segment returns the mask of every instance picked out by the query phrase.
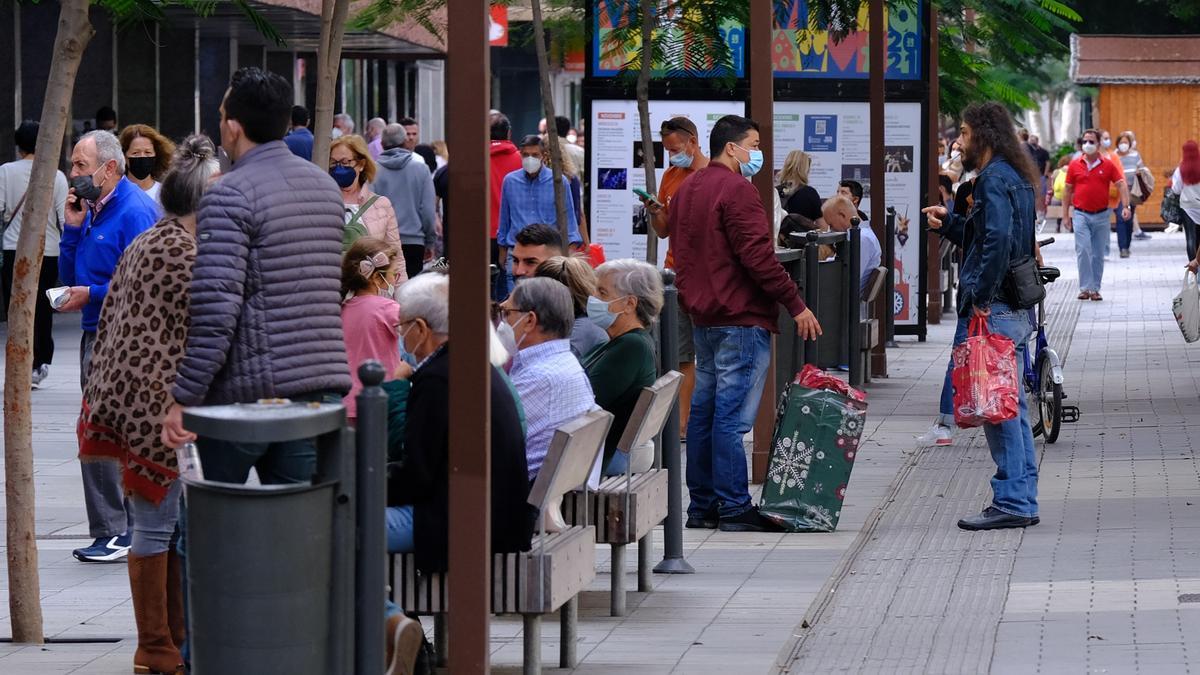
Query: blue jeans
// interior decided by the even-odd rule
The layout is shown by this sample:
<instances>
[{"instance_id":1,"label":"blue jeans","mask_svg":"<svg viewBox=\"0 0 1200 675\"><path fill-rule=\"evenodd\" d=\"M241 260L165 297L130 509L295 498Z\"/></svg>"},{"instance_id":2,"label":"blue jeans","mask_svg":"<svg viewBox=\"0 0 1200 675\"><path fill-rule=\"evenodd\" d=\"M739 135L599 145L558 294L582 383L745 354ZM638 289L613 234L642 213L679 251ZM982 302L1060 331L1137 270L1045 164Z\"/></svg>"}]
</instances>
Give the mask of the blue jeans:
<instances>
[{"instance_id":1,"label":"blue jeans","mask_svg":"<svg viewBox=\"0 0 1200 675\"><path fill-rule=\"evenodd\" d=\"M1119 250L1126 251L1130 249L1133 231L1133 222L1134 216L1133 212L1135 207L1130 206L1130 217L1127 221L1121 217L1121 212L1119 209L1115 211L1116 219L1116 226L1118 245Z\"/></svg>"},{"instance_id":2,"label":"blue jeans","mask_svg":"<svg viewBox=\"0 0 1200 675\"><path fill-rule=\"evenodd\" d=\"M693 332L696 352L696 376L687 431L687 462L686 477L690 495L689 516L703 517L715 507L722 518L734 517L751 508L743 437L753 427L767 374L770 354L770 334L760 327L695 327Z\"/></svg>"},{"instance_id":3,"label":"blue jeans","mask_svg":"<svg viewBox=\"0 0 1200 675\"><path fill-rule=\"evenodd\" d=\"M413 520L413 505L395 507L386 507L385 512L385 522L387 549L388 553L403 553L415 551Z\"/></svg>"},{"instance_id":4,"label":"blue jeans","mask_svg":"<svg viewBox=\"0 0 1200 675\"><path fill-rule=\"evenodd\" d=\"M1019 417L994 425L984 424L984 432L992 458L997 468L991 482L993 493L992 507L1006 513L1026 517L1038 516L1037 491L1038 467L1021 370L1024 352L1033 329L1027 310L1015 310L1000 302L993 302L988 322L990 330L1014 341L1017 350L1016 360L1019 406ZM971 317L959 318L956 345L965 339Z\"/></svg>"},{"instance_id":5,"label":"blue jeans","mask_svg":"<svg viewBox=\"0 0 1200 675\"><path fill-rule=\"evenodd\" d=\"M1072 217L1076 255L1079 273L1079 286L1082 291L1100 291L1104 270L1104 258L1110 237L1110 210L1106 209L1098 214L1090 214L1074 209Z\"/></svg>"}]
</instances>

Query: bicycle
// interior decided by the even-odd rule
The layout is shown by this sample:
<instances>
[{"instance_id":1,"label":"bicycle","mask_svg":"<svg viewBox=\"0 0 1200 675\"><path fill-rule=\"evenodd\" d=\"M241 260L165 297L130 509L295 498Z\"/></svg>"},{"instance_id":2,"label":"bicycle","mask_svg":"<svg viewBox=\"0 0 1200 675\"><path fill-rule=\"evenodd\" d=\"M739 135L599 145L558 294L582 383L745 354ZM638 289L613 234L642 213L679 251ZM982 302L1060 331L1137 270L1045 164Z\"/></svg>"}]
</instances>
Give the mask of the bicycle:
<instances>
[{"instance_id":1,"label":"bicycle","mask_svg":"<svg viewBox=\"0 0 1200 675\"><path fill-rule=\"evenodd\" d=\"M1067 397L1063 389L1064 379L1061 359L1055 350L1049 345L1046 333L1045 299L1037 307L1035 333L1028 348L1023 353L1023 368L1025 388L1037 404L1038 418L1032 429L1035 436L1041 435L1048 444L1054 444L1060 435L1062 423L1077 423L1080 413L1078 407L1062 404ZM1038 269L1044 284L1051 284L1061 276L1060 270L1054 267L1043 266ZM1052 244L1056 240L1052 237L1038 242L1039 248Z\"/></svg>"}]
</instances>

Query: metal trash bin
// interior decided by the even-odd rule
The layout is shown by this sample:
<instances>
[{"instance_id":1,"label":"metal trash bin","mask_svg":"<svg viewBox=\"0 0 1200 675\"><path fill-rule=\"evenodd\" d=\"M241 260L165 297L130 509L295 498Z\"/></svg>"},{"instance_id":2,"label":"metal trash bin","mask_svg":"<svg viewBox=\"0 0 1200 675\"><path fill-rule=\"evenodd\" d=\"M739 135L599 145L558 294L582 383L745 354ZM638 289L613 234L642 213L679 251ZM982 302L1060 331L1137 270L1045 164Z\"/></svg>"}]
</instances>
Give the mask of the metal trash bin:
<instances>
[{"instance_id":1,"label":"metal trash bin","mask_svg":"<svg viewBox=\"0 0 1200 675\"><path fill-rule=\"evenodd\" d=\"M332 556L332 528L336 483L252 486L187 480L188 520L188 587L191 617L191 658L195 673L328 673Z\"/></svg>"},{"instance_id":2,"label":"metal trash bin","mask_svg":"<svg viewBox=\"0 0 1200 675\"><path fill-rule=\"evenodd\" d=\"M184 478L187 507L187 572L189 601L191 672L197 675L252 673L324 674L353 672L354 541L355 531L353 431L346 428L342 405L282 402L192 408L184 412L185 427L202 438L253 443L273 443L312 438L317 446L316 472L311 483L253 486Z\"/></svg>"}]
</instances>

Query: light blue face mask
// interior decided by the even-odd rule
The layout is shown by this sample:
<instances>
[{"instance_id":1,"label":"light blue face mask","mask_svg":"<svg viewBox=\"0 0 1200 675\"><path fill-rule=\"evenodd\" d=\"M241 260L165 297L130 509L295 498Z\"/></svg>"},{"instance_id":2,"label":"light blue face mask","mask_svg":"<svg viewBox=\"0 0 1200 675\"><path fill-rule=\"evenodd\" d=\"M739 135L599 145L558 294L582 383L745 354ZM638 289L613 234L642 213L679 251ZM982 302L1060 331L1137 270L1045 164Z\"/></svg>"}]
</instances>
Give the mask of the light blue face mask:
<instances>
[{"instance_id":1,"label":"light blue face mask","mask_svg":"<svg viewBox=\"0 0 1200 675\"><path fill-rule=\"evenodd\" d=\"M405 349L405 339L408 333L411 329L411 324L406 331L400 333L398 342L399 344L399 353L402 361L406 362L415 369L418 365L418 361L415 355Z\"/></svg>"},{"instance_id":2,"label":"light blue face mask","mask_svg":"<svg viewBox=\"0 0 1200 675\"><path fill-rule=\"evenodd\" d=\"M589 296L587 304L587 314L589 319L598 327L603 330L607 330L616 321L618 314L609 310L611 303L623 298L617 298L610 301L605 301L594 296Z\"/></svg>"},{"instance_id":3,"label":"light blue face mask","mask_svg":"<svg viewBox=\"0 0 1200 675\"><path fill-rule=\"evenodd\" d=\"M763 166L764 160L764 156L762 150L752 150L741 147L740 145L734 144L738 148L743 150L748 153L749 157L748 162L740 164L740 171L743 176L749 178L753 176L759 172Z\"/></svg>"},{"instance_id":4,"label":"light blue face mask","mask_svg":"<svg viewBox=\"0 0 1200 675\"><path fill-rule=\"evenodd\" d=\"M691 168L693 161L693 157L683 152L670 155L670 164L675 167L683 169Z\"/></svg>"}]
</instances>

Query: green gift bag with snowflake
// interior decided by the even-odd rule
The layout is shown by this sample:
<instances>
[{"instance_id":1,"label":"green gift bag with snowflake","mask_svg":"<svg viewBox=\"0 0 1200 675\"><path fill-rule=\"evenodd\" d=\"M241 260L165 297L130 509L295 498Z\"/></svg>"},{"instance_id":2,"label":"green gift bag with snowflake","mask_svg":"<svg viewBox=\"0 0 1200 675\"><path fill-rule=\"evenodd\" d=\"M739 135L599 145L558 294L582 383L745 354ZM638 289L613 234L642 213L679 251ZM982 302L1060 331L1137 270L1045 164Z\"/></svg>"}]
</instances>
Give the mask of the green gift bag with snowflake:
<instances>
[{"instance_id":1,"label":"green gift bag with snowflake","mask_svg":"<svg viewBox=\"0 0 1200 675\"><path fill-rule=\"evenodd\" d=\"M778 410L776 424L760 506L761 514L791 532L833 532L836 528L865 422L866 403L829 390L809 388L793 382L788 386Z\"/></svg>"}]
</instances>

